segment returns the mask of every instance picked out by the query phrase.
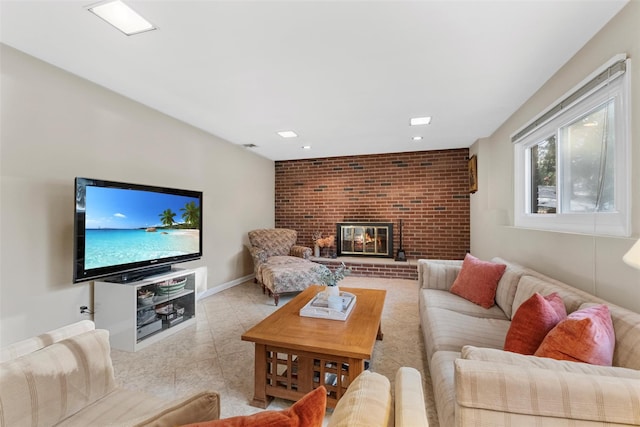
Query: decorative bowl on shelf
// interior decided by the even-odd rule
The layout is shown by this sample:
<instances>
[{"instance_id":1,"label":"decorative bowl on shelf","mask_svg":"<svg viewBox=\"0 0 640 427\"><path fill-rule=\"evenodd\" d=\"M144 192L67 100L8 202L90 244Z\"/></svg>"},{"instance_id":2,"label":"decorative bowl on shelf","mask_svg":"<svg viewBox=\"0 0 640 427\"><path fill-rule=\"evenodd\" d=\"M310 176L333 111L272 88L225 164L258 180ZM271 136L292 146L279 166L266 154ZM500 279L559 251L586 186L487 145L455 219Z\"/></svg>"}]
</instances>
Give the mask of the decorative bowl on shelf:
<instances>
[{"instance_id":1,"label":"decorative bowl on shelf","mask_svg":"<svg viewBox=\"0 0 640 427\"><path fill-rule=\"evenodd\" d=\"M187 280L186 278L182 279L174 280L169 280L163 283L158 285L157 288L158 294L163 295L171 294L176 293L182 291L185 287Z\"/></svg>"},{"instance_id":2,"label":"decorative bowl on shelf","mask_svg":"<svg viewBox=\"0 0 640 427\"><path fill-rule=\"evenodd\" d=\"M141 305L146 306L152 305L154 302L154 298L155 294L152 292L148 291L139 295L138 296L138 301Z\"/></svg>"}]
</instances>

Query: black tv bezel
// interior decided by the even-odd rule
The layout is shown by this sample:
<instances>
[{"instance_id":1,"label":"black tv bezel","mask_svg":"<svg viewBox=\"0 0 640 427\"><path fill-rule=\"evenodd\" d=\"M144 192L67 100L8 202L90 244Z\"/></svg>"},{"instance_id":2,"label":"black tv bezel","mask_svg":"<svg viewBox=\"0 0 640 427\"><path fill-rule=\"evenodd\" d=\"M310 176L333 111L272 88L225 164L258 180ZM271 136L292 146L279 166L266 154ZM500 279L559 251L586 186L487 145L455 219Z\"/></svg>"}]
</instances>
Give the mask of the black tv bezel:
<instances>
[{"instance_id":1,"label":"black tv bezel","mask_svg":"<svg viewBox=\"0 0 640 427\"><path fill-rule=\"evenodd\" d=\"M203 246L203 193L200 191L113 181L81 177L76 177L74 181L74 220L73 283L77 283L101 279L109 281L123 282L137 280L147 276L170 270L173 264L196 260L202 258ZM84 209L79 208L78 201L88 185L129 190L138 190L198 198L200 205L200 225L199 248L197 253L136 262L89 269L84 269L86 215Z\"/></svg>"}]
</instances>

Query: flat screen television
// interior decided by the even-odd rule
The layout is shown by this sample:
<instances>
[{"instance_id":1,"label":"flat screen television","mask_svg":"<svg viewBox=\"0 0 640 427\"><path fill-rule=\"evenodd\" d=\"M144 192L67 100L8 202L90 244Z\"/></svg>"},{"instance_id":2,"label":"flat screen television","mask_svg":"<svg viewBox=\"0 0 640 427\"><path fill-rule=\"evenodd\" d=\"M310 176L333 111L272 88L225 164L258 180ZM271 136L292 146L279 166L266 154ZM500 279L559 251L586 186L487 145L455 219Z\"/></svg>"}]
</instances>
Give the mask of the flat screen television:
<instances>
[{"instance_id":1,"label":"flat screen television","mask_svg":"<svg viewBox=\"0 0 640 427\"><path fill-rule=\"evenodd\" d=\"M202 192L195 191L77 177L75 183L74 258L73 279L74 283L102 278L112 281L123 282L138 280L143 277L171 270L173 264L201 258L203 237L202 218Z\"/></svg>"}]
</instances>

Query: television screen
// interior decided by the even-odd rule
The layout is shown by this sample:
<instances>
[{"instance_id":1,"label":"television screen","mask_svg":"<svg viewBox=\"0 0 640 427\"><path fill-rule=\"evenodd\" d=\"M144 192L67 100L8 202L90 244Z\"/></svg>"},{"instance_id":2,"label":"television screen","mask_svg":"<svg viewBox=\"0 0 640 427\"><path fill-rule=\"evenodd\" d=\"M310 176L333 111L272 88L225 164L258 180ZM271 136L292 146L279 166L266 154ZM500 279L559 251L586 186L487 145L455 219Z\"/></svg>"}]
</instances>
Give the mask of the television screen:
<instances>
[{"instance_id":1,"label":"television screen","mask_svg":"<svg viewBox=\"0 0 640 427\"><path fill-rule=\"evenodd\" d=\"M170 268L172 264L200 258L202 254L202 192L83 178L75 178L75 237L74 282L119 275L115 280L124 281L151 272Z\"/></svg>"}]
</instances>

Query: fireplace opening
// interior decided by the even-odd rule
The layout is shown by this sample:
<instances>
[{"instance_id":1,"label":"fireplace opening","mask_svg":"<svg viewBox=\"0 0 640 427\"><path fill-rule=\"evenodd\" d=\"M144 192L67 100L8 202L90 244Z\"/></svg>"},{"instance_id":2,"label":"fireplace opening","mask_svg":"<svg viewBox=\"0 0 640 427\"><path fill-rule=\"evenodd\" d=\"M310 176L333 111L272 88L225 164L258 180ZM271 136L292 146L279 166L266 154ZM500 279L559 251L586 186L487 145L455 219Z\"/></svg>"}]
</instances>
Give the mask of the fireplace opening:
<instances>
[{"instance_id":1,"label":"fireplace opening","mask_svg":"<svg viewBox=\"0 0 640 427\"><path fill-rule=\"evenodd\" d=\"M393 223L364 223L337 223L336 242L338 256L361 256L384 257L393 258Z\"/></svg>"}]
</instances>

